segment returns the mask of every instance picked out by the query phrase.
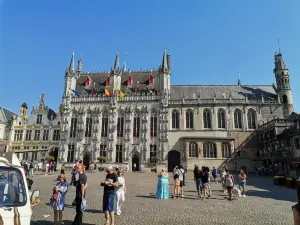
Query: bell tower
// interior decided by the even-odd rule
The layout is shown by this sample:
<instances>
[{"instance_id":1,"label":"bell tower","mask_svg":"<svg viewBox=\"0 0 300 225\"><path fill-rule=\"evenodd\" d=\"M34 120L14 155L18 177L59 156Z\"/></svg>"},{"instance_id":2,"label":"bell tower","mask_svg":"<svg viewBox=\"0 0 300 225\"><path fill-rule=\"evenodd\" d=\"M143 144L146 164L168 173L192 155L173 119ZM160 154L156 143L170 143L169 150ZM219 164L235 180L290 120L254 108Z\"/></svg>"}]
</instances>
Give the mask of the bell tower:
<instances>
[{"instance_id":1,"label":"bell tower","mask_svg":"<svg viewBox=\"0 0 300 225\"><path fill-rule=\"evenodd\" d=\"M279 97L282 104L283 112L283 117L285 118L287 117L294 111L292 98L292 94L290 86L290 80L289 71L286 66L283 60L282 55L279 48L279 53L275 53L274 60L275 66L274 71L277 87L277 92Z\"/></svg>"}]
</instances>

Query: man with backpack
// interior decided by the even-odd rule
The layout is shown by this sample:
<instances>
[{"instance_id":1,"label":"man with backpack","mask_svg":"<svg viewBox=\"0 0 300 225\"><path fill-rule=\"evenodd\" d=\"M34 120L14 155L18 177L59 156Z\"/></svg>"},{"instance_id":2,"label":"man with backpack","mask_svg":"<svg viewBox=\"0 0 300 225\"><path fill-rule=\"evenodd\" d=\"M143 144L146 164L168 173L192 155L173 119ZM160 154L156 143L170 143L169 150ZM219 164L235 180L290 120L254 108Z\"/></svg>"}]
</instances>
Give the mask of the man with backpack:
<instances>
[{"instance_id":1,"label":"man with backpack","mask_svg":"<svg viewBox=\"0 0 300 225\"><path fill-rule=\"evenodd\" d=\"M227 168L225 170L226 174L225 179L225 186L226 186L229 197L230 202L232 199L232 190L234 186L234 179L233 174L232 176Z\"/></svg>"}]
</instances>

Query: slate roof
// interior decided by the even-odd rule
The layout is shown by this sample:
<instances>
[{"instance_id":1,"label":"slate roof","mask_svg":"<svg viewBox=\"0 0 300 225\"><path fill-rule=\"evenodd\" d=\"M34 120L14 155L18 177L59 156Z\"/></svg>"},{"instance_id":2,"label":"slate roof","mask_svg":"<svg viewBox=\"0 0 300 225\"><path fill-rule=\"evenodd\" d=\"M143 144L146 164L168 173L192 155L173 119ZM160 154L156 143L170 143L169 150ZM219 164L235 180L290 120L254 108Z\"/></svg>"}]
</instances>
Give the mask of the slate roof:
<instances>
[{"instance_id":1,"label":"slate roof","mask_svg":"<svg viewBox=\"0 0 300 225\"><path fill-rule=\"evenodd\" d=\"M0 109L3 113L5 118L3 119L6 120L2 122L6 122L10 120L11 120L14 115L17 116L17 114L12 111L1 106L0 105Z\"/></svg>"},{"instance_id":2,"label":"slate roof","mask_svg":"<svg viewBox=\"0 0 300 225\"><path fill-rule=\"evenodd\" d=\"M171 90L170 96L171 100L190 99L197 99L199 95L201 99L213 99L215 94L216 99L229 99L230 93L233 99L245 99L246 94L249 100L262 100L262 94L265 100L277 100L277 94L275 90L272 85L241 85L243 86L235 85L171 85Z\"/></svg>"}]
</instances>

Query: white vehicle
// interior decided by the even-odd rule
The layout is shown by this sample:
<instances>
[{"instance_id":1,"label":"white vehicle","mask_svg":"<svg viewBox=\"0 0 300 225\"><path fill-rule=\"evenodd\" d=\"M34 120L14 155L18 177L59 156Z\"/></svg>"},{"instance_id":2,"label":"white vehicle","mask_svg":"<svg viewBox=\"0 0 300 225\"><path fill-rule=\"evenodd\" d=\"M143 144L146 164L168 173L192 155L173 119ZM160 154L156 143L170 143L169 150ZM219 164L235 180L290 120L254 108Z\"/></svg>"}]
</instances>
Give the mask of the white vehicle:
<instances>
[{"instance_id":1,"label":"white vehicle","mask_svg":"<svg viewBox=\"0 0 300 225\"><path fill-rule=\"evenodd\" d=\"M1 151L0 154L0 224L11 225L15 224L26 225L30 225L31 217L32 213L31 204L30 194L28 188L26 179L23 167L22 167L18 158L14 153Z\"/></svg>"}]
</instances>

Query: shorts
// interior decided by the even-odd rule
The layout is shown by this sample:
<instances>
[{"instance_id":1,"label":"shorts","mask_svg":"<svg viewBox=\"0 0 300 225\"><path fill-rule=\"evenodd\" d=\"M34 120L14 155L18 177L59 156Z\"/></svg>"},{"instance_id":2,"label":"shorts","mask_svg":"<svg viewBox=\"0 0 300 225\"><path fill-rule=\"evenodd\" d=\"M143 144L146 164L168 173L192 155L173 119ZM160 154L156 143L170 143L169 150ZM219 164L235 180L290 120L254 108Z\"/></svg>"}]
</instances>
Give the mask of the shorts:
<instances>
[{"instance_id":1,"label":"shorts","mask_svg":"<svg viewBox=\"0 0 300 225\"><path fill-rule=\"evenodd\" d=\"M103 198L103 210L104 212L107 211L111 213L112 212L114 212L114 204L115 196L115 192L111 192L113 193L104 193Z\"/></svg>"},{"instance_id":2,"label":"shorts","mask_svg":"<svg viewBox=\"0 0 300 225\"><path fill-rule=\"evenodd\" d=\"M180 186L180 182L181 183L179 179L177 179L179 178L175 179L175 186Z\"/></svg>"},{"instance_id":3,"label":"shorts","mask_svg":"<svg viewBox=\"0 0 300 225\"><path fill-rule=\"evenodd\" d=\"M209 187L209 183L205 183L203 184L203 188L204 188L208 189Z\"/></svg>"},{"instance_id":4,"label":"shorts","mask_svg":"<svg viewBox=\"0 0 300 225\"><path fill-rule=\"evenodd\" d=\"M239 189L241 187L245 187L246 186L246 182L239 182Z\"/></svg>"},{"instance_id":5,"label":"shorts","mask_svg":"<svg viewBox=\"0 0 300 225\"><path fill-rule=\"evenodd\" d=\"M229 186L231 187L227 187L226 186L227 190L232 190L233 188L233 186Z\"/></svg>"},{"instance_id":6,"label":"shorts","mask_svg":"<svg viewBox=\"0 0 300 225\"><path fill-rule=\"evenodd\" d=\"M184 181L180 181L180 187L186 186L184 184Z\"/></svg>"}]
</instances>

